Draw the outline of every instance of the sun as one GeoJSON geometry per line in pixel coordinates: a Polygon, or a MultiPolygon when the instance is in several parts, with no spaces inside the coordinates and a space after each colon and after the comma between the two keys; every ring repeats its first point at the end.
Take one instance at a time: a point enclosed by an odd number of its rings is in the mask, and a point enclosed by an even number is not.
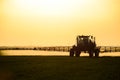
{"type": "Polygon", "coordinates": [[[15,0],[15,2],[14,2],[17,8],[21,11],[29,12],[32,13],[36,13],[46,15],[55,15],[53,16],[58,15],[70,15],[68,14],[72,13],[73,7],[73,5],[71,1],[67,0],[15,0]]]}
{"type": "Polygon", "coordinates": [[[16,6],[14,6],[19,13],[21,13],[31,15],[36,15],[51,16],[71,16],[80,15],[82,17],[92,17],[97,16],[104,15],[106,11],[106,7],[105,9],[106,6],[102,6],[100,5],[104,5],[102,1],[90,0],[75,0],[77,1],[73,0],[12,0],[14,1],[14,5],[16,6]]]}

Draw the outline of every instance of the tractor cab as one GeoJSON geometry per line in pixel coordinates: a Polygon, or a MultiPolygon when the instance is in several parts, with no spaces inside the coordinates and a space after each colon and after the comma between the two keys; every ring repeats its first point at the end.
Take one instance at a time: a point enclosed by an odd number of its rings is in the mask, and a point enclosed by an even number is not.
{"type": "Polygon", "coordinates": [[[95,47],[95,37],[91,36],[85,36],[81,35],[83,36],[78,36],[77,39],[77,47],[88,47],[93,44],[95,47]]]}

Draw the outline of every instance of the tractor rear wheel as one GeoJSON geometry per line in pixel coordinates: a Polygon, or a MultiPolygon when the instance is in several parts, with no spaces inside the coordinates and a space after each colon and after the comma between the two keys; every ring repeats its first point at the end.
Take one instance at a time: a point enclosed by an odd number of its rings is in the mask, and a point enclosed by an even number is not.
{"type": "Polygon", "coordinates": [[[70,56],[73,57],[74,55],[74,50],[72,49],[70,49],[70,56]]]}
{"type": "Polygon", "coordinates": [[[95,57],[99,57],[99,50],[95,50],[95,57]]]}
{"type": "Polygon", "coordinates": [[[73,57],[74,55],[74,53],[70,53],[70,56],[73,57]]]}

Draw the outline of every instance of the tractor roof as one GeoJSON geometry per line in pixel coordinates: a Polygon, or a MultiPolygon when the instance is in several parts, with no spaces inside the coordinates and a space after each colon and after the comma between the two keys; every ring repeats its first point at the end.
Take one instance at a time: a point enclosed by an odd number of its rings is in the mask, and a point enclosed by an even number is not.
{"type": "Polygon", "coordinates": [[[81,38],[86,38],[91,37],[89,36],[91,35],[87,36],[81,35],[83,36],[77,36],[81,38]]]}

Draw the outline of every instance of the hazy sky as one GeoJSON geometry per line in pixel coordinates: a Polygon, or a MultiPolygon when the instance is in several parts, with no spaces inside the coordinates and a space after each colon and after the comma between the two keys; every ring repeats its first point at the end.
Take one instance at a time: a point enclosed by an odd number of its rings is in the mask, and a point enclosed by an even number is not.
{"type": "Polygon", "coordinates": [[[100,45],[120,45],[120,0],[0,0],[0,46],[53,46],[58,45],[56,46],[62,45],[66,46],[67,45],[71,45],[75,44],[75,40],[77,35],[92,35],[96,37],[97,44],[100,45]]]}

